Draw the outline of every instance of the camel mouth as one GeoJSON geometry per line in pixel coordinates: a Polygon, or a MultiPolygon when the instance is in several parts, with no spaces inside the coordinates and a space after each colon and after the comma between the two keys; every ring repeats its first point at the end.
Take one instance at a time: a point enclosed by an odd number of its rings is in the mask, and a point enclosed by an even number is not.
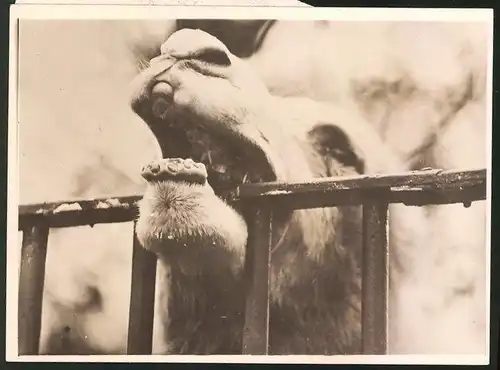
{"type": "Polygon", "coordinates": [[[174,158],[191,159],[204,164],[208,174],[208,182],[217,194],[231,191],[241,184],[273,181],[277,179],[274,161],[267,138],[253,127],[242,128],[250,122],[243,123],[210,121],[188,117],[173,104],[172,89],[169,84],[156,78],[149,82],[149,86],[142,87],[143,93],[132,101],[132,109],[150,128],[161,148],[163,158],[174,158]]]}
{"type": "Polygon", "coordinates": [[[205,127],[195,124],[187,127],[183,123],[182,128],[170,122],[171,126],[167,126],[163,131],[169,135],[169,141],[174,141],[183,149],[178,151],[174,148],[163,154],[164,158],[178,157],[184,159],[190,159],[205,166],[207,174],[207,181],[218,196],[232,191],[242,184],[264,182],[272,171],[272,165],[264,163],[258,157],[255,148],[239,138],[231,137],[225,137],[213,133],[205,127]]]}

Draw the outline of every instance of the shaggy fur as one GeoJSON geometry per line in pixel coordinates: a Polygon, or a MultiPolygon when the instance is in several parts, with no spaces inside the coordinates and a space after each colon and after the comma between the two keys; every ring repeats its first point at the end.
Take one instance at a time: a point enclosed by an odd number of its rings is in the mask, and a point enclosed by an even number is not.
{"type": "MultiPolygon", "coordinates": [[[[391,172],[401,167],[365,120],[342,108],[323,105],[306,99],[278,98],[269,94],[254,74],[218,40],[202,31],[185,29],[174,33],[162,47],[162,55],[137,77],[132,95],[132,108],[150,125],[166,155],[178,155],[177,150],[165,142],[183,142],[187,148],[201,146],[211,152],[212,143],[203,144],[184,133],[201,126],[211,139],[223,138],[226,149],[239,147],[241,165],[257,173],[249,178],[285,181],[305,181],[320,177],[359,173],[391,172]],[[165,112],[154,112],[155,99],[172,102],[165,112]],[[166,82],[171,88],[154,88],[166,82]]],[[[137,234],[144,247],[157,253],[169,276],[169,282],[160,288],[168,291],[168,315],[164,315],[165,333],[171,353],[194,354],[240,354],[245,290],[242,276],[247,233],[242,211],[231,208],[205,186],[172,181],[150,183],[143,200],[137,226],[137,234]]],[[[295,211],[289,218],[287,227],[279,224],[281,247],[272,255],[270,326],[270,354],[354,354],[360,352],[361,296],[360,213],[358,207],[346,207],[295,211]]],[[[207,163],[210,183],[213,165],[226,164],[225,152],[207,163]]],[[[419,241],[405,235],[413,244],[419,241]]]]}

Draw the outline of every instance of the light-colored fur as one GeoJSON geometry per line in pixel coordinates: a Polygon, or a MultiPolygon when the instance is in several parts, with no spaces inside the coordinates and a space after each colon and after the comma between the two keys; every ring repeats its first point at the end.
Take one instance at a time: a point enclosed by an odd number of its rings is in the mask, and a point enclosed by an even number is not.
{"type": "MultiPolygon", "coordinates": [[[[274,94],[286,96],[302,96],[351,106],[383,132],[382,138],[402,159],[422,142],[429,132],[435,132],[444,115],[451,119],[431,149],[431,165],[444,168],[486,166],[484,104],[487,28],[477,24],[355,24],[340,23],[321,28],[309,23],[279,22],[269,34],[261,50],[247,61],[274,94]],[[398,87],[392,95],[376,84],[375,79],[398,87]],[[468,81],[473,81],[472,94],[463,101],[468,81]]],[[[126,86],[135,74],[134,64],[126,44],[139,43],[135,35],[149,32],[136,32],[138,25],[101,22],[65,25],[52,21],[21,25],[20,120],[24,123],[20,131],[21,159],[21,202],[71,197],[75,189],[76,169],[85,169],[85,175],[104,165],[97,160],[89,162],[88,153],[102,154],[116,173],[106,170],[96,173],[94,181],[78,195],[93,196],[142,191],[138,173],[143,163],[157,155],[145,126],[126,109],[126,86]],[[58,133],[57,146],[46,146],[43,137],[49,130],[58,133]],[[29,179],[40,177],[50,181],[33,192],[29,179]],[[77,44],[79,55],[65,53],[77,44]],[[81,54],[96,57],[82,59],[81,54]]],[[[412,232],[429,229],[430,241],[413,249],[404,249],[398,292],[394,299],[390,350],[397,353],[484,353],[486,332],[485,311],[485,252],[484,233],[485,205],[478,202],[469,209],[454,205],[435,208],[428,220],[403,226],[412,232]]],[[[123,352],[125,348],[129,290],[131,225],[106,225],[51,232],[42,330],[42,351],[46,348],[48,333],[66,324],[79,330],[89,344],[103,352],[123,352]],[[81,302],[88,285],[96,285],[102,290],[105,304],[102,311],[72,314],[73,308],[81,302]]],[[[158,22],[151,28],[163,30],[168,28],[158,22]]],[[[157,352],[165,345],[155,340],[157,352]]],[[[168,30],[155,39],[162,42],[168,30]]],[[[400,223],[412,219],[393,217],[400,223]]],[[[411,163],[403,163],[402,168],[409,168],[411,163]]]]}

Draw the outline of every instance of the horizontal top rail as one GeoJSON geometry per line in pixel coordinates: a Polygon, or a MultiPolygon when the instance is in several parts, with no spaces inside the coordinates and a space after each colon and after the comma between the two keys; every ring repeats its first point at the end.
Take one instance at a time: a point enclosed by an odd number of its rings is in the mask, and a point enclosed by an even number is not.
{"type": "Polygon", "coordinates": [[[232,193],[231,198],[254,202],[263,202],[278,201],[292,209],[300,209],[363,204],[374,200],[387,203],[402,203],[406,205],[419,206],[433,204],[443,204],[462,203],[467,207],[474,201],[486,199],[486,169],[454,170],[427,169],[396,174],[377,174],[320,178],[309,182],[301,183],[287,183],[273,182],[241,185],[232,193]]]}
{"type": "MultiPolygon", "coordinates": [[[[308,182],[294,183],[271,182],[239,185],[235,190],[221,194],[229,203],[246,202],[280,202],[291,209],[298,209],[352,205],[358,205],[375,200],[388,203],[402,203],[408,205],[442,204],[461,203],[467,206],[474,201],[486,199],[486,169],[450,171],[432,169],[396,174],[367,175],[320,178],[308,182]]],[[[138,201],[142,198],[141,194],[132,196],[104,198],[24,205],[19,206],[19,230],[41,222],[50,227],[67,227],[105,223],[130,222],[138,217],[138,201]]]]}
{"type": "Polygon", "coordinates": [[[377,174],[334,177],[318,178],[309,182],[297,183],[272,182],[242,185],[237,189],[239,197],[246,198],[251,197],[274,196],[282,192],[301,193],[308,193],[329,192],[341,190],[349,190],[360,189],[364,190],[385,188],[389,187],[394,189],[401,188],[418,187],[423,188],[427,186],[435,188],[445,188],[465,186],[469,186],[480,183],[486,180],[486,169],[474,169],[458,171],[454,170],[447,170],[429,169],[396,174],[377,174]]]}
{"type": "Polygon", "coordinates": [[[103,198],[84,200],[75,200],[46,203],[23,205],[19,206],[19,228],[20,230],[31,225],[42,223],[49,227],[68,227],[106,223],[130,222],[136,219],[138,215],[138,206],[137,202],[142,199],[141,195],[119,197],[103,198]]]}

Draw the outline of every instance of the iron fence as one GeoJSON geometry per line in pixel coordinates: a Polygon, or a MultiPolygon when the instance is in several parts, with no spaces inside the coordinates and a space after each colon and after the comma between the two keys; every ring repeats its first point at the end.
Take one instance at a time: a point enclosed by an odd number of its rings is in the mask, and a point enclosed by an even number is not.
{"type": "MultiPolygon", "coordinates": [[[[349,205],[361,205],[363,209],[362,317],[362,334],[363,354],[385,354],[387,349],[388,293],[389,265],[388,260],[388,205],[392,203],[402,203],[409,206],[461,203],[468,208],[472,202],[486,199],[486,169],[472,169],[461,171],[425,170],[393,175],[366,175],[349,177],[325,178],[306,183],[271,183],[245,184],[223,196],[230,202],[246,202],[251,208],[247,254],[246,274],[249,278],[247,292],[242,354],[267,354],[268,348],[270,248],[274,206],[285,207],[291,210],[349,205]]],[[[23,233],[19,288],[19,313],[18,334],[20,355],[38,355],[39,348],[45,267],[49,229],[106,223],[133,222],[137,214],[137,206],[140,196],[125,197],[27,205],[19,206],[19,229],[23,233]]],[[[127,354],[152,354],[152,341],[156,274],[156,256],[141,247],[133,232],[133,252],[127,354]]]]}

